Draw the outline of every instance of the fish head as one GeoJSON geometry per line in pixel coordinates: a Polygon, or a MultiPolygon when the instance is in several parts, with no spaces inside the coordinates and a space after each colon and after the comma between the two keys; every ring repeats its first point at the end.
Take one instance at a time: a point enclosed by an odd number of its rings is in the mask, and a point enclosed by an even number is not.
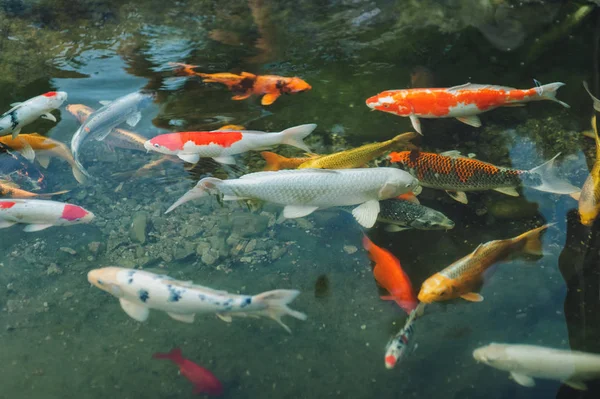
{"type": "Polygon", "coordinates": [[[397,90],[393,91],[385,91],[369,98],[366,101],[366,105],[373,110],[377,110],[402,116],[408,116],[412,114],[413,107],[409,102],[404,99],[403,90],[397,90]]]}
{"type": "Polygon", "coordinates": [[[393,152],[389,153],[388,157],[387,157],[390,162],[391,163],[395,163],[399,165],[400,167],[404,169],[408,164],[409,163],[412,151],[402,151],[398,152],[393,152]]]}
{"type": "Polygon", "coordinates": [[[178,151],[184,150],[181,139],[177,133],[172,133],[168,134],[164,134],[160,135],[148,140],[144,143],[144,147],[148,152],[152,151],[168,155],[176,155],[178,151]]]}
{"type": "Polygon", "coordinates": [[[580,220],[582,225],[587,226],[591,226],[594,222],[595,220],[598,216],[599,210],[597,206],[581,206],[580,204],[579,209],[579,214],[580,220]]]}
{"type": "Polygon", "coordinates": [[[413,192],[416,196],[422,191],[418,180],[406,172],[395,168],[387,168],[390,172],[388,175],[384,186],[379,193],[379,199],[385,199],[397,197],[408,192],[413,192]]]}
{"type": "Polygon", "coordinates": [[[111,294],[117,297],[122,297],[123,293],[118,278],[118,273],[124,269],[117,267],[106,267],[99,269],[94,269],[88,272],[87,278],[90,283],[98,288],[111,294]]]}
{"type": "Polygon", "coordinates": [[[297,93],[307,91],[312,89],[311,85],[310,85],[305,81],[297,77],[293,77],[288,79],[285,84],[282,88],[282,92],[287,93],[297,93]]]}
{"type": "Polygon", "coordinates": [[[441,213],[436,211],[431,212],[426,212],[422,215],[411,222],[411,227],[422,230],[447,230],[455,228],[455,223],[451,220],[441,213]]]}
{"type": "Polygon", "coordinates": [[[54,109],[59,107],[67,100],[68,96],[66,92],[59,92],[54,91],[50,92],[47,92],[42,95],[45,99],[47,108],[52,109],[54,109]]]}
{"type": "Polygon", "coordinates": [[[89,223],[96,217],[93,213],[79,206],[70,204],[65,204],[60,219],[61,224],[74,224],[89,223]]]}
{"type": "Polygon", "coordinates": [[[489,344],[489,345],[478,348],[473,351],[473,356],[476,361],[484,363],[491,366],[496,366],[507,361],[507,356],[506,349],[505,345],[493,343],[489,344]]]}
{"type": "Polygon", "coordinates": [[[84,123],[87,119],[91,113],[95,112],[92,108],[82,104],[71,104],[66,107],[66,110],[74,116],[79,122],[80,123],[84,123]]]}
{"type": "Polygon", "coordinates": [[[421,289],[418,295],[419,300],[424,303],[430,303],[449,300],[457,297],[457,291],[453,284],[453,280],[437,272],[436,274],[427,279],[422,285],[421,289]]]}

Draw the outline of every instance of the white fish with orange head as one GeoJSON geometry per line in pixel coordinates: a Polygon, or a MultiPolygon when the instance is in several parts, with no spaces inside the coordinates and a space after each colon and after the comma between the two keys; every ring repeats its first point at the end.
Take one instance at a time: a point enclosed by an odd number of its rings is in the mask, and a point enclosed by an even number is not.
{"type": "Polygon", "coordinates": [[[336,170],[314,169],[285,170],[253,173],[245,175],[237,179],[223,180],[211,177],[200,180],[195,187],[186,193],[168,209],[167,213],[184,203],[213,193],[222,194],[224,200],[256,199],[284,206],[283,214],[284,218],[297,218],[306,216],[317,210],[331,207],[357,205],[352,211],[353,216],[362,226],[369,228],[374,225],[380,210],[379,201],[401,195],[410,191],[414,192],[420,189],[418,181],[408,173],[395,168],[385,168],[365,168],[336,170]]]}
{"type": "Polygon", "coordinates": [[[32,98],[24,102],[20,102],[11,104],[12,108],[0,116],[0,136],[10,134],[15,138],[20,132],[23,127],[33,122],[40,117],[56,122],[56,118],[49,112],[61,106],[67,98],[67,92],[57,92],[53,91],[32,98]]]}
{"type": "Polygon", "coordinates": [[[79,206],[71,204],[48,200],[26,199],[0,199],[0,229],[10,227],[16,224],[27,224],[23,231],[30,232],[40,231],[53,226],[65,226],[91,222],[94,218],[94,214],[79,206]]]}
{"type": "Polygon", "coordinates": [[[473,353],[475,360],[500,370],[508,371],[514,381],[523,386],[528,387],[536,386],[533,378],[549,379],[561,381],[570,387],[580,390],[587,390],[586,381],[600,379],[600,354],[595,354],[577,351],[555,349],[546,347],[530,345],[516,345],[497,343],[492,343],[476,349],[473,353]]]}
{"type": "Polygon", "coordinates": [[[88,274],[88,281],[95,286],[111,294],[119,299],[122,308],[132,319],[142,322],[148,319],[150,309],[165,311],[172,318],[178,321],[189,323],[193,322],[196,314],[214,313],[225,321],[230,322],[231,316],[254,317],[267,317],[273,319],[289,332],[289,327],[282,322],[281,317],[288,315],[303,321],[307,318],[305,314],[291,309],[287,306],[301,293],[296,290],[279,289],[262,293],[254,296],[233,294],[194,284],[189,281],[179,281],[165,275],[161,275],[139,270],[116,267],[106,267],[92,270],[88,274]]]}

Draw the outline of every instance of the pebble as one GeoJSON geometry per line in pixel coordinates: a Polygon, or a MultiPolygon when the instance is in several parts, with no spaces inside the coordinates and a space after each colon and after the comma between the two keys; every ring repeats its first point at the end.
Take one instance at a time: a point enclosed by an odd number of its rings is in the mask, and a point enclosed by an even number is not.
{"type": "Polygon", "coordinates": [[[147,238],[148,220],[148,213],[139,211],[135,213],[132,219],[132,223],[129,231],[132,241],[144,244],[147,238]]]}
{"type": "Polygon", "coordinates": [[[356,253],[358,250],[359,249],[355,246],[349,245],[344,245],[343,249],[346,253],[350,255],[356,253]]]}
{"type": "Polygon", "coordinates": [[[99,252],[99,251],[102,244],[101,242],[94,241],[96,242],[91,242],[88,244],[88,248],[90,252],[94,253],[94,254],[99,252]]]}
{"type": "Polygon", "coordinates": [[[77,253],[76,251],[71,248],[67,247],[60,247],[59,250],[66,253],[73,255],[76,255],[77,253]]]}

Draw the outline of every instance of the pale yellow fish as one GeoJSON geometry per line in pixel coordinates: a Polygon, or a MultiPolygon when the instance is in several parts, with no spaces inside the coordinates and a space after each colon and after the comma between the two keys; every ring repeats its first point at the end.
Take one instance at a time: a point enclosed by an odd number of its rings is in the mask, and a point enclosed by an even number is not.
{"type": "MultiPolygon", "coordinates": [[[[578,211],[581,223],[587,226],[591,226],[600,212],[600,140],[596,126],[596,119],[594,115],[591,122],[594,133],[593,137],[594,137],[596,144],[596,159],[591,171],[584,184],[579,197],[578,206],[578,211]]],[[[597,101],[590,93],[595,102],[597,101]]]]}
{"type": "Polygon", "coordinates": [[[405,149],[412,150],[418,148],[409,141],[419,136],[415,133],[409,132],[397,136],[390,140],[384,142],[368,144],[352,149],[332,154],[309,160],[301,164],[297,169],[309,168],[332,169],[343,169],[364,167],[369,162],[391,150],[405,149]]]}

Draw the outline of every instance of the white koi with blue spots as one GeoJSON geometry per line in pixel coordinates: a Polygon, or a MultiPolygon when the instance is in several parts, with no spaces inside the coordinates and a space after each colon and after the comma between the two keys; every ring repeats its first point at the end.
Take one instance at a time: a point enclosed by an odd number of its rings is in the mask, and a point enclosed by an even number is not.
{"type": "Polygon", "coordinates": [[[231,316],[258,317],[270,317],[290,333],[291,329],[280,320],[282,316],[288,315],[301,320],[306,320],[306,314],[290,309],[287,305],[301,293],[296,290],[274,290],[253,296],[232,294],[225,291],[220,291],[194,284],[189,281],[179,281],[164,275],[159,275],[145,271],[116,267],[107,267],[99,269],[91,270],[88,274],[88,281],[95,286],[111,294],[119,299],[122,308],[129,316],[138,321],[143,322],[148,318],[150,309],[165,311],[172,318],[179,321],[190,323],[194,321],[195,314],[214,313],[225,321],[231,321],[231,316]]]}

